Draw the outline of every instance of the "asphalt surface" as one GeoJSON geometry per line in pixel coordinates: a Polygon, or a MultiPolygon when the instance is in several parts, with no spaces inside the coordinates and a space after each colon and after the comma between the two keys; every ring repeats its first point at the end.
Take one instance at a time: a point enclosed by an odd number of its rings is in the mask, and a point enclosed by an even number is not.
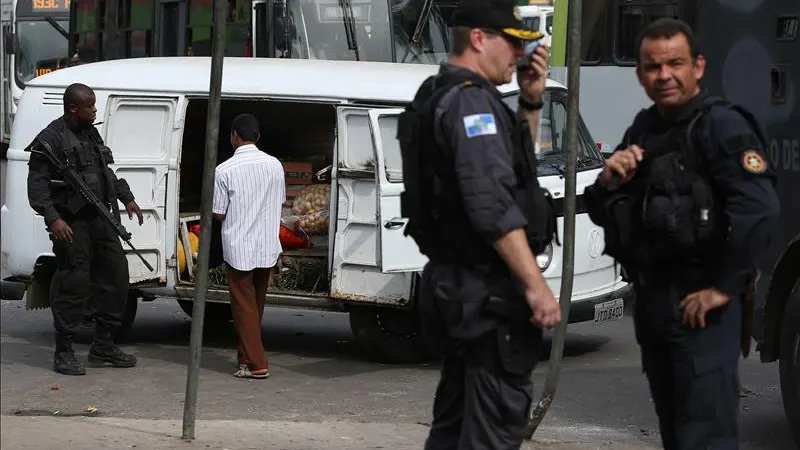
{"type": "MultiPolygon", "coordinates": [[[[314,422],[338,420],[371,423],[429,424],[431,403],[438,375],[436,365],[395,366],[375,364],[362,360],[355,349],[345,314],[268,308],[262,331],[270,358],[272,377],[265,381],[246,381],[232,378],[235,350],[232,330],[210,330],[205,337],[200,384],[199,420],[248,420],[314,422]]],[[[92,369],[85,377],[67,377],[52,373],[52,319],[49,310],[26,311],[22,302],[2,301],[0,390],[2,394],[2,415],[48,415],[56,410],[62,415],[77,414],[92,406],[103,416],[124,419],[179,420],[183,413],[190,321],[172,300],[159,300],[141,305],[130,343],[124,347],[139,357],[139,366],[133,369],[92,369]]],[[[559,389],[542,428],[554,427],[580,434],[612,431],[643,443],[658,445],[658,431],[645,380],[641,373],[630,318],[598,326],[587,324],[570,325],[559,389]]],[[[780,398],[776,364],[762,365],[753,356],[742,362],[742,379],[746,390],[741,413],[743,449],[789,450],[793,448],[780,398]]],[[[535,376],[537,393],[541,390],[547,365],[546,361],[538,366],[535,376]]],[[[87,346],[77,345],[78,357],[85,358],[87,346]]]]}
{"type": "MultiPolygon", "coordinates": [[[[197,419],[215,423],[217,428],[252,420],[272,424],[363,423],[365,430],[373,424],[391,424],[401,430],[427,425],[438,374],[437,365],[390,366],[367,362],[357,353],[345,314],[267,308],[262,331],[271,366],[271,379],[247,381],[231,377],[235,360],[235,341],[232,328],[208,330],[204,339],[197,419]]],[[[26,311],[22,301],[0,300],[0,377],[1,415],[28,417],[81,414],[91,406],[101,419],[125,424],[126,429],[175,427],[182,417],[189,352],[190,320],[173,300],[161,299],[141,305],[126,350],[138,355],[139,365],[132,369],[92,369],[83,377],[65,377],[52,372],[52,318],[50,310],[26,311]]],[[[539,433],[558,439],[594,439],[597,448],[658,448],[659,440],[656,419],[644,377],[641,371],[630,316],[604,325],[570,324],[558,392],[539,433]]],[[[761,364],[756,353],[741,362],[743,390],[741,417],[742,450],[790,450],[794,448],[780,398],[777,364],[761,364]]],[[[541,392],[548,361],[542,361],[534,374],[537,394],[541,392]]],[[[86,358],[87,345],[75,346],[80,358],[86,358]]],[[[299,431],[298,449],[303,439],[303,431],[299,431]]],[[[0,261],[5,278],[5,261],[0,261]]],[[[4,163],[0,180],[5,179],[4,163]]]]}

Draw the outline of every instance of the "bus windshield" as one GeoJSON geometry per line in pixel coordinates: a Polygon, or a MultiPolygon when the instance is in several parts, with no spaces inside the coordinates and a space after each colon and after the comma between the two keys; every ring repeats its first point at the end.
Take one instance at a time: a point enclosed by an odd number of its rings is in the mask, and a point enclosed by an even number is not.
{"type": "Polygon", "coordinates": [[[287,58],[389,62],[436,63],[446,56],[449,42],[449,31],[441,8],[435,1],[425,0],[294,0],[287,3],[285,17],[278,19],[273,29],[276,56],[287,58]],[[411,42],[416,32],[416,41],[411,42]]]}
{"type": "Polygon", "coordinates": [[[55,25],[56,24],[66,31],[69,27],[67,20],[53,20],[54,23],[41,19],[29,19],[19,18],[16,25],[16,33],[15,71],[17,84],[22,87],[29,81],[35,77],[66,66],[68,59],[68,42],[55,25]]]}

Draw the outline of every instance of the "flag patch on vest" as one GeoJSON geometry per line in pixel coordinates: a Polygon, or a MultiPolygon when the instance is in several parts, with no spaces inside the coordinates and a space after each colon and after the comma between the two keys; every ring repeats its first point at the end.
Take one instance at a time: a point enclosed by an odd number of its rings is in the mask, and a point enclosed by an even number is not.
{"type": "Polygon", "coordinates": [[[486,135],[493,135],[497,134],[497,128],[494,115],[490,113],[483,114],[477,114],[465,116],[463,119],[466,135],[469,138],[486,135]]]}
{"type": "Polygon", "coordinates": [[[765,172],[767,168],[767,164],[763,156],[758,152],[754,150],[749,150],[743,153],[742,159],[742,163],[745,170],[752,173],[756,174],[760,174],[765,172]]]}

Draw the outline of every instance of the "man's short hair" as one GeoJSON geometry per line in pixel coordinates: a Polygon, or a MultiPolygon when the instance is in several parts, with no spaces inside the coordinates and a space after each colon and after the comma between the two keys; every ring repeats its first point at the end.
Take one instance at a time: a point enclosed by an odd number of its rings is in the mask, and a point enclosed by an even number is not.
{"type": "Polygon", "coordinates": [[[259,136],[259,125],[257,119],[251,114],[246,113],[236,116],[233,120],[231,126],[231,131],[236,132],[237,135],[244,140],[250,142],[256,142],[259,136]]]}
{"type": "Polygon", "coordinates": [[[700,52],[692,28],[686,23],[680,20],[671,18],[660,18],[647,25],[638,36],[636,41],[637,55],[637,61],[640,60],[643,41],[646,39],[669,39],[679,34],[683,34],[688,42],[691,56],[693,60],[699,56],[700,52]]]}
{"type": "Polygon", "coordinates": [[[470,33],[471,29],[469,27],[457,26],[452,29],[452,44],[451,53],[456,56],[461,56],[466,50],[470,44],[470,33]]]}
{"type": "Polygon", "coordinates": [[[84,84],[78,83],[73,83],[67,87],[63,95],[63,100],[64,110],[67,111],[70,105],[77,105],[82,103],[86,98],[94,93],[90,87],[84,84]]]}

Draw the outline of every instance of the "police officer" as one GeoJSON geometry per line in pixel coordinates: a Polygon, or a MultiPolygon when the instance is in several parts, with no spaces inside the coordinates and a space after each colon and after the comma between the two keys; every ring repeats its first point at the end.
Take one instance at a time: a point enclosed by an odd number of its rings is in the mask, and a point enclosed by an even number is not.
{"type": "Polygon", "coordinates": [[[531,373],[536,364],[542,338],[542,327],[554,327],[560,320],[559,306],[536,264],[535,254],[551,241],[555,226],[555,213],[536,177],[534,145],[548,66],[548,49],[543,46],[527,57],[531,64],[517,75],[519,94],[516,113],[506,105],[496,86],[511,82],[525,41],[542,38],[540,32],[524,30],[514,0],[462,1],[454,15],[453,46],[449,60],[441,65],[439,73],[424,82],[400,119],[397,134],[402,149],[405,191],[402,198],[403,216],[409,219],[406,229],[429,260],[423,272],[417,298],[424,334],[445,356],[433,407],[433,420],[425,449],[509,449],[521,446],[532,396],[531,373]]]}
{"type": "Polygon", "coordinates": [[[738,450],[737,421],[739,406],[738,352],[749,344],[750,334],[743,335],[743,318],[751,312],[744,307],[744,295],[775,226],[779,210],[773,176],[765,156],[766,142],[756,119],[745,109],[712,96],[699,86],[707,62],[698,50],[691,30],[685,23],[671,19],[659,19],[645,28],[638,40],[637,78],[655,105],[638,113],[593,186],[585,191],[591,219],[605,228],[607,253],[615,257],[631,276],[638,296],[634,314],[636,335],[659,422],[663,445],[666,450],[738,450]]]}
{"type": "Polygon", "coordinates": [[[56,333],[56,348],[54,358],[54,371],[69,375],[84,375],[85,367],[75,357],[72,345],[75,332],[81,322],[85,305],[93,302],[97,310],[94,337],[88,356],[89,363],[96,365],[110,364],[116,367],[134,367],[137,361],[133,355],[123,353],[113,342],[113,333],[120,326],[128,295],[129,274],[127,260],[118,237],[111,226],[92,205],[88,204],[40,151],[46,146],[63,162],[73,167],[100,200],[105,202],[108,208],[118,214],[117,199],[125,205],[130,218],[136,213],[140,226],[143,222],[143,216],[126,181],[117,178],[109,166],[114,159],[93,124],[96,116],[95,95],[90,87],[77,83],[67,87],[63,96],[64,114],[41,131],[27,149],[31,151],[28,179],[28,196],[31,207],[43,217],[51,238],[57,266],[51,285],[51,305],[56,333]]]}

